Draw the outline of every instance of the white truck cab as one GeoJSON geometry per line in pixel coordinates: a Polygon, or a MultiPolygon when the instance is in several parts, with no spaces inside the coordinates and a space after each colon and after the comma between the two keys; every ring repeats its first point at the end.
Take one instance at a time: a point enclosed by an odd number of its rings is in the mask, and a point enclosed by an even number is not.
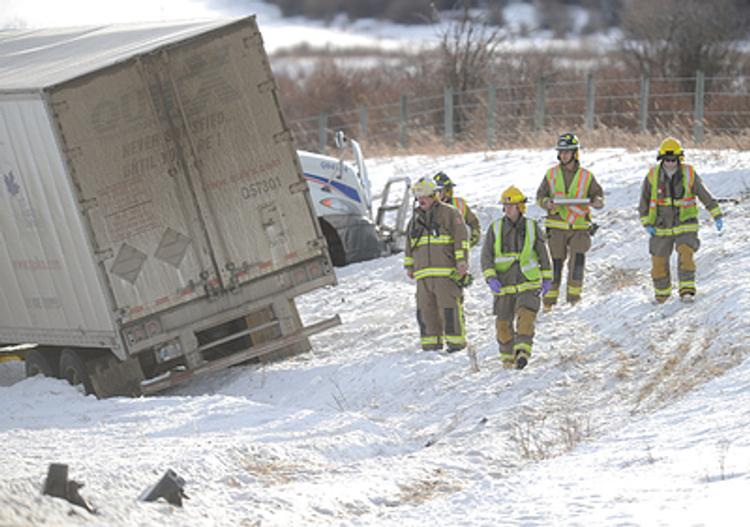
{"type": "Polygon", "coordinates": [[[389,179],[380,197],[377,216],[373,218],[373,197],[360,143],[346,137],[341,130],[335,133],[335,145],[341,153],[350,145],[355,162],[348,162],[343,159],[304,151],[297,151],[317,216],[327,241],[333,264],[339,266],[380,257],[401,250],[409,203],[408,196],[410,183],[408,177],[396,177],[389,179]],[[397,185],[401,190],[391,190],[397,185]]]}

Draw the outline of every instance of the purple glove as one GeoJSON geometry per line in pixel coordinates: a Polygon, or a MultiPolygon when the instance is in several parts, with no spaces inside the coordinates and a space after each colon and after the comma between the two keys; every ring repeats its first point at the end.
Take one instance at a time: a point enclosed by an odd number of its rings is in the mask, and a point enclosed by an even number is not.
{"type": "Polygon", "coordinates": [[[541,285],[540,296],[544,296],[551,290],[552,286],[552,282],[548,279],[544,279],[541,285]]]}
{"type": "Polygon", "coordinates": [[[487,280],[487,283],[489,287],[494,294],[499,294],[502,286],[501,282],[496,278],[492,277],[487,280]]]}

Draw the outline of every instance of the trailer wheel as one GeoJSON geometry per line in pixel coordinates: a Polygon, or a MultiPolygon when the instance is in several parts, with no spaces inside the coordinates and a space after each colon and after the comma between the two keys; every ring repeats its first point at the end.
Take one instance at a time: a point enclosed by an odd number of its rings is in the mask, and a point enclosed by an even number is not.
{"type": "Polygon", "coordinates": [[[86,395],[94,393],[93,386],[84,362],[80,354],[74,350],[66,349],[62,351],[60,358],[60,373],[61,377],[69,382],[72,386],[83,385],[86,395]]]}
{"type": "Polygon", "coordinates": [[[59,377],[57,354],[52,351],[46,351],[34,349],[29,351],[25,355],[25,373],[27,377],[32,377],[38,374],[41,374],[46,377],[51,377],[55,378],[59,377]]]}

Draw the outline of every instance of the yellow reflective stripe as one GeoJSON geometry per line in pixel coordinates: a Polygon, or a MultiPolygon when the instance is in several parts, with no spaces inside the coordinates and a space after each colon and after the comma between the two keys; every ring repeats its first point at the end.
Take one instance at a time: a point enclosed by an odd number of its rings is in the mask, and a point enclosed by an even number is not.
{"type": "Polygon", "coordinates": [[[557,289],[550,289],[544,296],[545,299],[557,299],[559,294],[559,290],[557,289]]]}
{"type": "Polygon", "coordinates": [[[580,295],[583,288],[579,287],[570,286],[570,284],[567,288],[567,294],[580,295]]]}
{"type": "Polygon", "coordinates": [[[553,277],[553,271],[550,269],[546,269],[548,270],[542,270],[541,273],[543,279],[546,279],[551,280],[553,277]]]}
{"type": "Polygon", "coordinates": [[[689,280],[691,281],[679,281],[679,287],[680,289],[689,288],[695,288],[696,284],[694,280],[689,280]]]}
{"type": "Polygon", "coordinates": [[[454,252],[456,260],[464,259],[465,257],[465,251],[462,249],[458,249],[454,251],[454,252]]]}
{"type": "Polygon", "coordinates": [[[648,225],[651,223],[648,216],[642,216],[640,219],[643,226],[648,225]]]}
{"type": "Polygon", "coordinates": [[[425,268],[414,272],[414,277],[417,279],[428,277],[449,277],[457,270],[454,268],[425,268]]]}
{"type": "Polygon", "coordinates": [[[468,240],[463,240],[461,246],[462,244],[462,248],[468,250],[470,247],[470,241],[468,240]]]}
{"type": "Polygon", "coordinates": [[[723,214],[719,205],[717,205],[717,206],[709,210],[709,212],[711,215],[714,218],[723,214]]]}
{"type": "Polygon", "coordinates": [[[404,259],[404,266],[413,266],[414,262],[414,261],[413,257],[407,256],[405,256],[404,259]]]}
{"type": "Polygon", "coordinates": [[[575,224],[571,225],[564,221],[552,219],[545,219],[545,226],[549,228],[555,229],[568,230],[586,230],[590,228],[589,222],[585,222],[585,224],[575,224]]]}
{"type": "Polygon", "coordinates": [[[505,295],[521,293],[526,291],[540,289],[540,282],[523,282],[517,285],[512,285],[501,287],[499,293],[492,293],[496,296],[505,296],[505,295]]]}
{"type": "Polygon", "coordinates": [[[462,345],[466,344],[466,338],[463,336],[452,336],[446,335],[445,338],[445,342],[451,344],[455,344],[462,345]]]}
{"type": "Polygon", "coordinates": [[[466,344],[466,333],[464,317],[462,299],[458,298],[456,301],[457,305],[457,312],[459,323],[460,331],[460,335],[455,337],[458,340],[452,341],[451,339],[455,336],[446,336],[446,340],[449,342],[453,342],[457,344],[466,344]]]}
{"type": "Polygon", "coordinates": [[[668,287],[661,289],[655,288],[655,292],[656,296],[667,296],[671,295],[672,289],[671,283],[668,287]]]}
{"type": "Polygon", "coordinates": [[[506,253],[502,256],[498,256],[494,259],[495,264],[510,263],[517,261],[519,257],[519,253],[506,253]]]}
{"type": "Polygon", "coordinates": [[[499,354],[502,361],[505,362],[513,362],[515,358],[515,353],[504,353],[502,352],[499,354]]]}
{"type": "Polygon", "coordinates": [[[449,235],[440,235],[438,236],[423,236],[417,239],[416,243],[413,245],[416,247],[427,245],[449,245],[454,243],[453,237],[449,235]]]}
{"type": "Polygon", "coordinates": [[[497,275],[496,271],[494,269],[490,268],[487,269],[483,271],[483,276],[486,278],[496,277],[497,275]]]}
{"type": "Polygon", "coordinates": [[[516,352],[520,351],[525,352],[527,353],[527,357],[530,356],[531,352],[531,344],[522,342],[521,343],[517,343],[514,345],[514,349],[516,352]]]}
{"type": "Polygon", "coordinates": [[[421,337],[419,342],[423,345],[437,345],[442,344],[442,338],[437,336],[430,336],[426,337],[421,337]]]}
{"type": "Polygon", "coordinates": [[[696,223],[689,223],[670,228],[656,228],[656,236],[675,236],[686,233],[698,232],[700,226],[696,223]]]}

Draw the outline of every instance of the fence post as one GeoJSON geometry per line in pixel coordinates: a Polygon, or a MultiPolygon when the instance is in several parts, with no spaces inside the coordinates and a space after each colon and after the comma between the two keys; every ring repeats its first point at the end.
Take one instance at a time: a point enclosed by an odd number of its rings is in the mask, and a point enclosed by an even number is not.
{"type": "Polygon", "coordinates": [[[487,134],[487,144],[489,149],[493,149],[495,142],[495,125],[496,103],[496,87],[492,84],[488,89],[488,111],[487,134]]]}
{"type": "Polygon", "coordinates": [[[407,121],[408,117],[407,104],[407,99],[406,95],[402,95],[400,101],[400,121],[399,125],[400,133],[400,144],[402,148],[406,148],[408,139],[407,132],[407,121]]]}
{"type": "Polygon", "coordinates": [[[319,115],[319,148],[321,153],[324,154],[326,153],[327,143],[327,125],[328,117],[327,113],[324,112],[319,115]]]}
{"type": "Polygon", "coordinates": [[[538,131],[543,130],[545,118],[545,94],[546,80],[544,77],[540,77],[537,82],[536,93],[536,101],[534,119],[534,131],[538,131]]]}
{"type": "Polygon", "coordinates": [[[639,129],[640,132],[646,132],[648,127],[648,107],[650,84],[650,78],[646,76],[641,76],[640,97],[639,129]]]}
{"type": "Polygon", "coordinates": [[[695,97],[694,106],[694,141],[698,144],[702,143],[704,136],[704,107],[705,85],[705,77],[703,71],[696,71],[696,78],[695,97]]]}
{"type": "Polygon", "coordinates": [[[454,136],[453,107],[453,91],[452,87],[444,87],[444,144],[447,146],[453,143],[454,136]]]}
{"type": "Polygon", "coordinates": [[[591,131],[594,127],[594,119],[595,97],[595,86],[593,76],[591,72],[588,72],[586,79],[586,96],[585,119],[585,128],[591,131]]]}
{"type": "Polygon", "coordinates": [[[368,133],[368,107],[363,105],[360,109],[359,116],[360,121],[359,128],[359,141],[365,141],[367,137],[368,133]]]}

